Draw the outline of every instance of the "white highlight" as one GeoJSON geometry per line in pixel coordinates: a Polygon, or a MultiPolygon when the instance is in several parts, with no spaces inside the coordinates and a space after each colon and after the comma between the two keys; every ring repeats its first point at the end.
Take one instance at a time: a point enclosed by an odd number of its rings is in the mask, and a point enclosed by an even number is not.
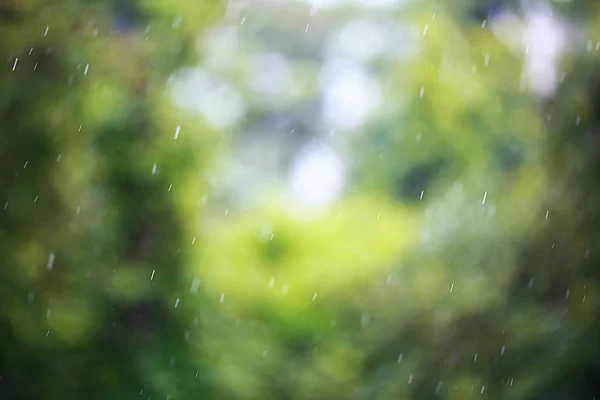
{"type": "Polygon", "coordinates": [[[299,151],[294,162],[289,180],[292,191],[298,200],[305,205],[318,207],[327,205],[335,199],[339,194],[342,188],[344,179],[344,165],[339,155],[331,148],[325,144],[315,143],[304,148],[299,151]]]}

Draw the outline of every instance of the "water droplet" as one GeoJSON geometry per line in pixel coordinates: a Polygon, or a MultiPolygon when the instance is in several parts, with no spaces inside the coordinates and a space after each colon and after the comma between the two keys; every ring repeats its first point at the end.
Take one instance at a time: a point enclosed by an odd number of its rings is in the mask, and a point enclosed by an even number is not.
{"type": "Polygon", "coordinates": [[[174,307],[177,308],[179,304],[180,300],[178,297],[175,302],[175,303],[174,307]]]}
{"type": "Polygon", "coordinates": [[[176,128],[174,138],[175,140],[178,139],[181,127],[178,125],[176,128]]]}
{"type": "Polygon", "coordinates": [[[18,61],[18,58],[16,58],[13,65],[12,70],[13,71],[15,71],[18,61]]]}
{"type": "Polygon", "coordinates": [[[52,270],[55,259],[55,253],[53,252],[51,252],[49,256],[49,258],[47,264],[47,268],[48,270],[52,270]]]}
{"type": "Polygon", "coordinates": [[[438,394],[440,393],[442,386],[442,381],[439,381],[436,387],[435,393],[438,394]]]}
{"type": "Polygon", "coordinates": [[[154,280],[153,279],[155,275],[155,270],[153,270],[151,274],[150,280],[154,280]]]}
{"type": "Polygon", "coordinates": [[[196,278],[194,278],[191,285],[190,292],[197,293],[199,288],[200,282],[201,282],[200,279],[196,278]]]}
{"type": "Polygon", "coordinates": [[[223,292],[220,297],[220,303],[223,303],[224,302],[224,298],[225,296],[223,292]]]}

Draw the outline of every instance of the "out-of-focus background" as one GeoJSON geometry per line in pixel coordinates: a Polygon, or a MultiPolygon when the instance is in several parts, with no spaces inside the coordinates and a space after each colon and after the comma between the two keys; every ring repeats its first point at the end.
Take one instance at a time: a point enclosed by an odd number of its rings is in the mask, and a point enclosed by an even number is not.
{"type": "Polygon", "coordinates": [[[110,0],[4,0],[0,2],[0,360],[0,399],[287,399],[600,399],[599,228],[600,176],[600,3],[592,0],[110,0]]]}

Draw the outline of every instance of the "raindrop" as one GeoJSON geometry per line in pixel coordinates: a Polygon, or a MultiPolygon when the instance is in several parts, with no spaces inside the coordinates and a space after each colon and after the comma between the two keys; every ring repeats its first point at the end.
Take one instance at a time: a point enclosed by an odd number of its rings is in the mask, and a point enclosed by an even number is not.
{"type": "Polygon", "coordinates": [[[487,20],[483,20],[481,27],[484,28],[485,28],[487,24],[487,20]]]}
{"type": "Polygon", "coordinates": [[[410,374],[408,380],[408,384],[411,384],[413,380],[413,376],[414,375],[410,374]]]}
{"type": "Polygon", "coordinates": [[[45,37],[48,35],[49,27],[48,25],[45,29],[44,36],[45,37]]]}
{"type": "Polygon", "coordinates": [[[16,58],[13,65],[12,71],[15,71],[18,61],[18,58],[16,58]]]}
{"type": "Polygon", "coordinates": [[[84,74],[85,75],[87,75],[89,68],[89,63],[87,63],[85,67],[84,74]]]}
{"type": "Polygon", "coordinates": [[[224,302],[224,298],[225,296],[223,292],[220,297],[220,303],[223,303],[224,302]]]}
{"type": "Polygon", "coordinates": [[[427,23],[424,27],[422,35],[425,36],[426,36],[428,29],[428,25],[427,23]]]}
{"type": "Polygon", "coordinates": [[[439,381],[439,382],[436,387],[435,393],[438,394],[440,393],[442,386],[442,381],[439,381]]]}
{"type": "Polygon", "coordinates": [[[155,270],[153,270],[151,274],[150,280],[153,280],[155,274],[155,270]]]}
{"type": "Polygon", "coordinates": [[[194,278],[191,285],[190,292],[197,293],[199,288],[200,282],[201,281],[197,278],[194,278]]]}
{"type": "Polygon", "coordinates": [[[155,163],[152,168],[152,175],[155,175],[157,170],[157,164],[155,163]]]}
{"type": "Polygon", "coordinates": [[[174,138],[175,140],[178,139],[181,127],[178,125],[176,128],[174,138]]]}
{"type": "Polygon", "coordinates": [[[313,303],[316,299],[318,294],[316,293],[314,293],[312,299],[313,303]]]}
{"type": "Polygon", "coordinates": [[[453,292],[454,284],[455,283],[452,283],[449,291],[451,294],[453,292]]]}
{"type": "Polygon", "coordinates": [[[482,205],[485,205],[486,200],[487,196],[487,193],[489,192],[485,191],[484,194],[482,201],[482,205]]]}
{"type": "Polygon", "coordinates": [[[177,308],[179,304],[180,300],[178,297],[175,302],[175,303],[174,307],[177,308]]]}
{"type": "Polygon", "coordinates": [[[421,87],[419,96],[420,96],[421,99],[424,95],[425,90],[424,87],[421,87]]]}
{"type": "Polygon", "coordinates": [[[269,283],[269,288],[271,288],[272,289],[274,285],[275,279],[274,277],[271,277],[269,283]]]}
{"type": "Polygon", "coordinates": [[[484,60],[484,65],[487,67],[489,65],[490,59],[490,55],[488,54],[486,54],[484,60]]]}
{"type": "Polygon", "coordinates": [[[51,252],[49,256],[49,258],[47,264],[47,268],[48,270],[52,270],[55,259],[55,253],[53,252],[51,252]]]}
{"type": "Polygon", "coordinates": [[[402,362],[403,358],[403,353],[399,353],[399,355],[397,361],[398,363],[402,362]]]}
{"type": "Polygon", "coordinates": [[[192,241],[191,242],[192,245],[195,244],[196,238],[197,237],[193,237],[192,241]]]}

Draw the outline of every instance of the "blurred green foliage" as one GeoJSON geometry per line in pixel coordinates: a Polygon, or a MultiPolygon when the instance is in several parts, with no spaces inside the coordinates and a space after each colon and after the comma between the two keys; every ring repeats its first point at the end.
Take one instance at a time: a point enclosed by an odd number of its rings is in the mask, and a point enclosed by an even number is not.
{"type": "MultiPolygon", "coordinates": [[[[349,399],[592,398],[597,394],[599,373],[597,243],[598,156],[598,51],[566,51],[560,66],[566,77],[553,96],[541,100],[523,88],[523,58],[481,25],[481,14],[501,1],[415,1],[385,16],[419,28],[418,49],[413,56],[370,60],[368,67],[382,77],[382,97],[374,115],[342,140],[332,136],[350,161],[346,189],[325,211],[308,211],[278,185],[260,187],[256,202],[240,207],[239,192],[227,186],[224,159],[236,157],[235,146],[249,139],[243,134],[273,115],[286,114],[303,121],[318,99],[317,76],[327,30],[362,12],[352,7],[318,13],[309,32],[306,3],[275,3],[248,8],[243,39],[252,44],[233,51],[232,59],[213,67],[234,84],[248,108],[245,118],[235,128],[216,128],[198,114],[172,106],[169,96],[170,75],[183,67],[210,61],[196,56],[203,32],[223,20],[228,4],[209,1],[8,0],[0,4],[0,48],[5,60],[0,79],[0,199],[5,203],[0,213],[0,391],[3,399],[127,399],[349,399]],[[286,97],[270,98],[247,89],[244,78],[254,54],[267,50],[285,52],[293,62],[286,97]]],[[[552,6],[584,32],[573,47],[599,41],[600,7],[591,1],[556,1],[552,6]]],[[[325,127],[306,123],[304,136],[325,127]]],[[[518,13],[523,11],[516,2],[504,2],[518,13]]]]}

